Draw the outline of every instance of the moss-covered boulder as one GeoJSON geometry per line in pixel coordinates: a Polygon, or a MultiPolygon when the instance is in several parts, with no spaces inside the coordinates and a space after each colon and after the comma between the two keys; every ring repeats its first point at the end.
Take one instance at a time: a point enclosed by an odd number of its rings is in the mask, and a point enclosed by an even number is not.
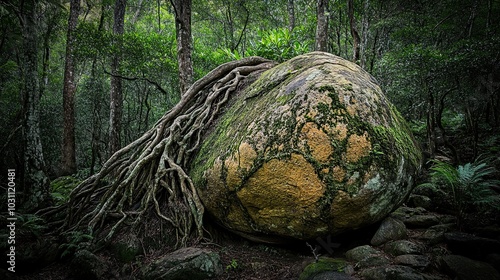
{"type": "Polygon", "coordinates": [[[319,52],[315,52],[294,58],[265,72],[254,82],[236,95],[207,136],[192,164],[190,175],[209,214],[224,227],[252,239],[275,242],[289,238],[303,240],[352,230],[377,222],[402,203],[411,190],[414,177],[420,166],[421,156],[404,120],[383,94],[375,79],[355,64],[333,55],[319,52]]]}

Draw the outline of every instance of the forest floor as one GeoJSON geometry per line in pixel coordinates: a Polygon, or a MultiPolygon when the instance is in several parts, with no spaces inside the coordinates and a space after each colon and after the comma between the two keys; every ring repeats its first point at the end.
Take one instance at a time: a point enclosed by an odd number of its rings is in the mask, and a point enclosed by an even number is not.
{"type": "MultiPolygon", "coordinates": [[[[298,277],[307,264],[313,261],[312,253],[308,255],[304,250],[296,250],[292,247],[273,246],[253,243],[236,238],[237,239],[229,239],[220,244],[205,244],[200,246],[219,253],[224,271],[221,275],[213,279],[218,280],[240,279],[243,280],[263,280],[298,279],[298,277]]],[[[37,271],[31,273],[8,279],[33,280],[67,280],[72,279],[69,262],[55,262],[37,271]]],[[[111,268],[116,275],[123,268],[116,266],[111,268]]],[[[127,279],[121,272],[118,279],[127,279]]],[[[128,279],[136,279],[134,276],[130,276],[128,279]]],[[[135,267],[139,271],[142,267],[135,267]]]]}
{"type": "MultiPolygon", "coordinates": [[[[315,260],[314,255],[305,241],[283,245],[271,245],[252,242],[227,232],[217,231],[213,242],[202,243],[195,246],[220,254],[223,271],[215,280],[286,280],[297,279],[306,266],[315,260]]],[[[329,257],[344,258],[347,250],[360,245],[369,244],[371,238],[379,226],[379,223],[345,235],[336,236],[333,241],[341,246],[329,257]]],[[[40,269],[24,275],[17,274],[16,278],[8,277],[4,279],[37,280],[41,279],[52,280],[65,280],[76,279],[71,277],[70,261],[58,261],[40,269]]],[[[126,264],[115,262],[109,252],[98,253],[98,257],[110,265],[110,274],[115,276],[108,279],[133,280],[140,278],[142,266],[139,261],[126,264]]],[[[148,258],[154,258],[169,253],[158,249],[148,258]]],[[[325,250],[319,249],[319,254],[329,255],[325,250]]],[[[409,235],[414,235],[412,229],[408,229],[409,235]]],[[[483,223],[480,216],[475,222],[483,223]]],[[[309,241],[314,246],[318,245],[313,241],[309,241]]],[[[11,272],[6,276],[12,276],[11,272]]]]}

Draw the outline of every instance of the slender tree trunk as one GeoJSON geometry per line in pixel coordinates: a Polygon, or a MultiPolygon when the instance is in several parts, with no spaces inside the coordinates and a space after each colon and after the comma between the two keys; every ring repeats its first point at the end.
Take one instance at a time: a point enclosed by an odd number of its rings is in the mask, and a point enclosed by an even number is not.
{"type": "Polygon", "coordinates": [[[436,152],[436,125],[435,106],[435,102],[434,95],[432,91],[427,84],[427,82],[425,82],[425,88],[427,92],[427,131],[428,147],[431,157],[435,157],[434,156],[436,152]]]}
{"type": "Polygon", "coordinates": [[[113,32],[115,37],[115,43],[118,47],[117,52],[113,55],[111,63],[111,74],[110,103],[110,116],[109,139],[109,154],[110,156],[121,148],[121,130],[123,106],[122,81],[119,76],[119,72],[121,57],[121,42],[124,31],[124,18],[126,6],[126,0],[115,0],[113,32]]]}
{"type": "Polygon", "coordinates": [[[369,35],[370,27],[370,0],[365,0],[364,3],[362,19],[362,27],[361,31],[362,35],[362,39],[360,43],[360,66],[365,70],[368,62],[368,53],[367,51],[369,35]]]}
{"type": "Polygon", "coordinates": [[[353,61],[357,63],[360,59],[360,42],[361,40],[357,30],[356,25],[354,14],[354,5],[353,0],[347,0],[348,12],[349,21],[350,25],[350,29],[351,35],[353,39],[353,61]]]}
{"type": "Polygon", "coordinates": [[[170,0],[175,12],[176,33],[177,41],[177,52],[179,71],[180,94],[183,95],[191,85],[193,81],[192,51],[193,48],[191,34],[191,10],[192,4],[191,0],[170,0]]]}
{"type": "MultiPolygon", "coordinates": [[[[92,130],[91,153],[90,175],[93,175],[95,170],[96,165],[101,165],[103,160],[105,157],[106,150],[102,148],[103,144],[102,143],[102,116],[101,112],[102,108],[102,94],[103,90],[102,87],[102,83],[96,75],[97,69],[97,56],[94,56],[92,63],[91,72],[90,85],[91,83],[91,100],[93,105],[92,110],[92,130]]],[[[105,11],[107,8],[106,4],[102,3],[100,16],[98,28],[98,32],[101,32],[104,26],[105,15],[105,11]]]]}
{"type": "Polygon", "coordinates": [[[135,12],[131,22],[133,26],[134,25],[137,21],[141,12],[142,8],[143,0],[139,0],[139,2],[137,4],[137,8],[135,12]]]}
{"type": "Polygon", "coordinates": [[[326,14],[328,7],[328,0],[317,0],[317,22],[315,46],[315,51],[327,51],[328,33],[328,18],[326,14]]]}
{"type": "Polygon", "coordinates": [[[38,51],[38,41],[37,43],[38,26],[36,10],[37,1],[31,0],[24,3],[23,10],[20,15],[23,43],[23,47],[22,51],[23,55],[23,108],[24,112],[23,127],[24,156],[23,191],[23,205],[26,210],[31,210],[38,209],[45,206],[50,203],[49,185],[49,181],[44,171],[45,166],[39,126],[40,118],[40,98],[37,55],[38,51]]]}
{"type": "Polygon", "coordinates": [[[76,162],[75,127],[75,93],[76,93],[74,52],[75,37],[74,33],[78,22],[78,18],[80,10],[80,0],[71,0],[70,5],[70,13],[68,21],[67,39],[66,46],[66,55],[64,76],[63,97],[63,115],[64,117],[62,151],[61,175],[68,175],[76,172],[76,162]]]}
{"type": "Polygon", "coordinates": [[[295,27],[295,9],[294,0],[288,0],[287,5],[288,17],[289,19],[288,24],[288,28],[291,33],[295,27]]]}

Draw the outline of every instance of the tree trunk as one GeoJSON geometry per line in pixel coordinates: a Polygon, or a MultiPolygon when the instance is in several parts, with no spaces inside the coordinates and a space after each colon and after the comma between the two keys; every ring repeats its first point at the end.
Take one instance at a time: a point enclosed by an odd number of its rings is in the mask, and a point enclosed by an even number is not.
{"type": "Polygon", "coordinates": [[[111,66],[111,75],[110,102],[110,114],[109,137],[109,155],[111,155],[120,149],[121,145],[121,129],[123,105],[122,86],[122,82],[119,76],[119,72],[121,57],[121,37],[124,32],[124,18],[126,6],[126,0],[116,0],[114,10],[114,20],[113,31],[115,38],[115,45],[118,46],[117,51],[112,57],[111,66]]]}
{"type": "Polygon", "coordinates": [[[315,51],[327,51],[328,33],[328,17],[326,16],[326,12],[328,9],[328,0],[317,0],[317,24],[315,41],[315,51]]]}
{"type": "Polygon", "coordinates": [[[75,42],[75,34],[80,8],[80,0],[71,0],[70,5],[70,13],[68,21],[65,68],[64,75],[63,98],[63,117],[64,117],[62,150],[61,175],[68,175],[76,172],[75,131],[75,95],[76,91],[75,74],[75,64],[73,51],[75,42]]]}
{"type": "MultiPolygon", "coordinates": [[[[92,110],[92,130],[91,153],[90,175],[93,175],[96,165],[101,165],[102,161],[105,157],[106,150],[102,148],[102,124],[103,122],[101,113],[103,101],[102,103],[102,94],[103,90],[102,85],[103,84],[96,75],[97,69],[97,55],[95,55],[92,62],[90,79],[91,91],[92,110]]],[[[103,3],[101,6],[100,18],[99,19],[98,32],[102,31],[104,25],[105,11],[108,7],[103,3]]]]}
{"type": "Polygon", "coordinates": [[[289,19],[288,24],[288,28],[290,32],[291,33],[295,27],[295,13],[294,0],[288,0],[287,5],[288,17],[289,19]]]}
{"type": "Polygon", "coordinates": [[[427,92],[427,120],[426,118],[427,125],[427,133],[428,147],[431,158],[435,157],[436,151],[436,123],[435,108],[435,104],[434,95],[432,91],[429,87],[426,81],[424,85],[427,92]]]}
{"type": "Polygon", "coordinates": [[[37,1],[31,0],[24,3],[23,10],[20,14],[23,42],[23,92],[23,108],[24,112],[23,127],[24,157],[23,196],[23,207],[28,211],[41,208],[48,205],[50,201],[49,186],[49,181],[44,171],[45,166],[39,126],[40,118],[40,95],[39,86],[37,54],[38,49],[37,42],[38,27],[36,9],[37,1]]]}
{"type": "Polygon", "coordinates": [[[368,56],[367,51],[369,35],[370,27],[370,2],[369,0],[365,0],[362,17],[362,25],[361,29],[362,37],[360,44],[360,66],[365,70],[368,62],[368,56]]]}
{"type": "Polygon", "coordinates": [[[192,50],[193,48],[191,34],[191,10],[192,4],[191,0],[170,0],[175,12],[176,33],[177,41],[177,52],[179,71],[179,82],[181,95],[183,95],[193,82],[192,50]]]}
{"type": "Polygon", "coordinates": [[[354,16],[354,5],[353,0],[347,0],[348,11],[348,15],[349,19],[351,36],[353,37],[353,62],[357,63],[360,59],[360,41],[361,41],[360,37],[356,28],[356,24],[354,16]]]}

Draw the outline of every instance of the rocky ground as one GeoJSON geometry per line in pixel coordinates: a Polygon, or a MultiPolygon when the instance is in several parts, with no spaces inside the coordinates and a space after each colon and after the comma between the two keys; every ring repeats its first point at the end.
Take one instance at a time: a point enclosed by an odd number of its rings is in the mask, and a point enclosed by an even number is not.
{"type": "MultiPolygon", "coordinates": [[[[289,279],[310,280],[333,279],[362,279],[435,280],[442,279],[481,280],[500,279],[500,227],[496,224],[487,224],[483,221],[476,221],[478,226],[465,230],[457,228],[457,219],[452,215],[442,214],[438,206],[426,196],[414,194],[406,203],[381,222],[371,227],[329,239],[327,237],[307,242],[300,242],[278,246],[253,243],[227,233],[220,235],[215,242],[208,242],[164,255],[160,249],[153,254],[139,254],[133,259],[117,261],[115,253],[106,252],[97,255],[85,250],[78,251],[73,258],[47,264],[43,264],[44,259],[28,259],[29,268],[33,272],[23,275],[21,270],[15,276],[3,270],[1,279],[193,279],[289,279]]],[[[477,216],[477,220],[486,218],[477,216]]]]}

